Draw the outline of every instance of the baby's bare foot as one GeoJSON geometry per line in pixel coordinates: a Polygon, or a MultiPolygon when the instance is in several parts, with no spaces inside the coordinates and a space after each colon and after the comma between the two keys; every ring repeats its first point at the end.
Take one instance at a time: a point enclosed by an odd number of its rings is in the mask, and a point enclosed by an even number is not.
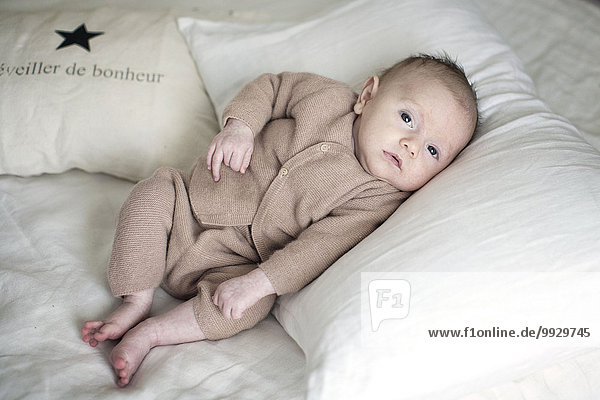
{"type": "Polygon", "coordinates": [[[194,311],[193,299],[179,305],[169,312],[146,319],[127,332],[121,341],[112,351],[110,359],[118,378],[117,384],[122,387],[128,385],[145,357],[153,347],[158,346],[194,342],[206,339],[198,324],[194,311]]]}
{"type": "Polygon", "coordinates": [[[151,308],[154,291],[154,289],[148,289],[124,297],[123,303],[112,313],[105,320],[86,321],[81,331],[83,341],[94,347],[99,343],[108,339],[113,340],[121,338],[127,331],[137,324],[147,316],[151,308]]]}
{"type": "Polygon", "coordinates": [[[148,324],[144,321],[127,332],[119,344],[113,350],[110,357],[111,362],[116,372],[118,379],[117,384],[121,387],[128,385],[132,377],[135,373],[143,360],[148,353],[155,345],[153,339],[156,335],[152,328],[152,324],[148,324]]]}

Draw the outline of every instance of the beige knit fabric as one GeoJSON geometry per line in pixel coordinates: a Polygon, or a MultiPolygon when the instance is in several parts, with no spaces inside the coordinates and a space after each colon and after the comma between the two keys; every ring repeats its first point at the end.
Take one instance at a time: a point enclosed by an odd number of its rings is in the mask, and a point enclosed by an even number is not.
{"type": "Polygon", "coordinates": [[[194,311],[201,329],[208,339],[213,340],[228,337],[253,326],[267,315],[275,299],[274,295],[266,297],[244,313],[240,320],[230,320],[223,318],[221,312],[212,302],[212,296],[219,284],[234,277],[246,274],[256,267],[258,256],[252,244],[248,226],[232,227],[205,227],[198,223],[191,212],[186,184],[189,178],[179,171],[168,168],[161,168],[151,177],[137,184],[122,208],[109,267],[109,283],[114,296],[121,296],[161,285],[166,291],[177,298],[186,299],[194,297],[194,311]]]}
{"type": "Polygon", "coordinates": [[[267,275],[278,295],[299,290],[319,275],[336,260],[381,224],[409,195],[366,173],[354,156],[352,142],[352,126],[356,116],[352,109],[357,95],[344,84],[312,74],[283,73],[279,75],[265,74],[246,86],[225,110],[224,119],[232,117],[246,121],[255,133],[255,147],[249,169],[243,175],[223,166],[220,182],[214,182],[202,156],[190,176],[169,168],[159,169],[152,177],[137,184],[122,209],[109,268],[109,280],[113,293],[118,296],[161,285],[174,296],[185,298],[195,296],[194,309],[201,328],[209,339],[227,337],[252,326],[266,316],[276,296],[267,296],[245,313],[241,320],[225,320],[210,299],[219,283],[248,272],[258,265],[267,275]]]}
{"type": "Polygon", "coordinates": [[[364,171],[354,154],[352,140],[352,127],[356,117],[352,108],[358,96],[345,84],[310,73],[283,73],[278,75],[264,74],[243,88],[224,111],[223,119],[234,118],[245,121],[255,133],[255,147],[249,169],[243,175],[228,168],[222,170],[220,182],[215,183],[204,162],[199,162],[191,177],[190,198],[197,218],[204,223],[227,226],[240,225],[252,225],[251,234],[261,260],[260,267],[268,276],[278,295],[299,290],[319,275],[337,259],[381,224],[409,195],[374,177],[364,171]]]}

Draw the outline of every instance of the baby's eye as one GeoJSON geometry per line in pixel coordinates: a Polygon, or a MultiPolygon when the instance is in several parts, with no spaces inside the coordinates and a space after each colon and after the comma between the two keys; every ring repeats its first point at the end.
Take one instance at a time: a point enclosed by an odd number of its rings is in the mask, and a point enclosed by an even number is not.
{"type": "Polygon", "coordinates": [[[412,119],[410,115],[404,112],[402,114],[401,112],[401,117],[404,122],[411,128],[413,127],[413,124],[412,119]]]}
{"type": "Polygon", "coordinates": [[[437,159],[439,156],[437,149],[433,146],[428,144],[427,149],[431,155],[433,157],[437,159]]]}

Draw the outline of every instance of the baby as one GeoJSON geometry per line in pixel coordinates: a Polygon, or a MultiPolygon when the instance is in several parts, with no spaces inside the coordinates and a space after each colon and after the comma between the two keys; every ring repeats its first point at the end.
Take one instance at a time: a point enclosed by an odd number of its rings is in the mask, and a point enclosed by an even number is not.
{"type": "Polygon", "coordinates": [[[206,160],[199,160],[190,174],[164,167],[136,185],[121,210],[109,266],[109,283],[114,296],[123,296],[123,302],[107,319],[84,322],[83,340],[93,346],[108,339],[122,339],[111,353],[110,361],[117,373],[119,386],[127,385],[148,352],[156,346],[225,338],[255,325],[268,315],[276,296],[300,290],[385,221],[412,192],[418,189],[446,167],[469,142],[478,122],[476,95],[460,67],[446,57],[418,56],[405,59],[379,76],[369,77],[358,96],[345,84],[309,73],[264,74],[243,88],[223,112],[224,128],[211,143],[206,160]],[[155,289],[160,286],[173,296],[187,300],[167,313],[148,318],[155,289]]]}

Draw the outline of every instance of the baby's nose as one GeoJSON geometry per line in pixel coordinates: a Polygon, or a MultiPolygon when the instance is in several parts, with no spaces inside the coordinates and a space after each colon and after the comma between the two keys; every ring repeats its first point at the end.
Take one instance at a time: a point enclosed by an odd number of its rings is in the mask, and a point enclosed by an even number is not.
{"type": "Polygon", "coordinates": [[[402,139],[400,142],[401,146],[407,151],[411,158],[414,158],[418,156],[418,148],[419,148],[418,144],[414,143],[414,141],[411,141],[407,139],[402,139]]]}

